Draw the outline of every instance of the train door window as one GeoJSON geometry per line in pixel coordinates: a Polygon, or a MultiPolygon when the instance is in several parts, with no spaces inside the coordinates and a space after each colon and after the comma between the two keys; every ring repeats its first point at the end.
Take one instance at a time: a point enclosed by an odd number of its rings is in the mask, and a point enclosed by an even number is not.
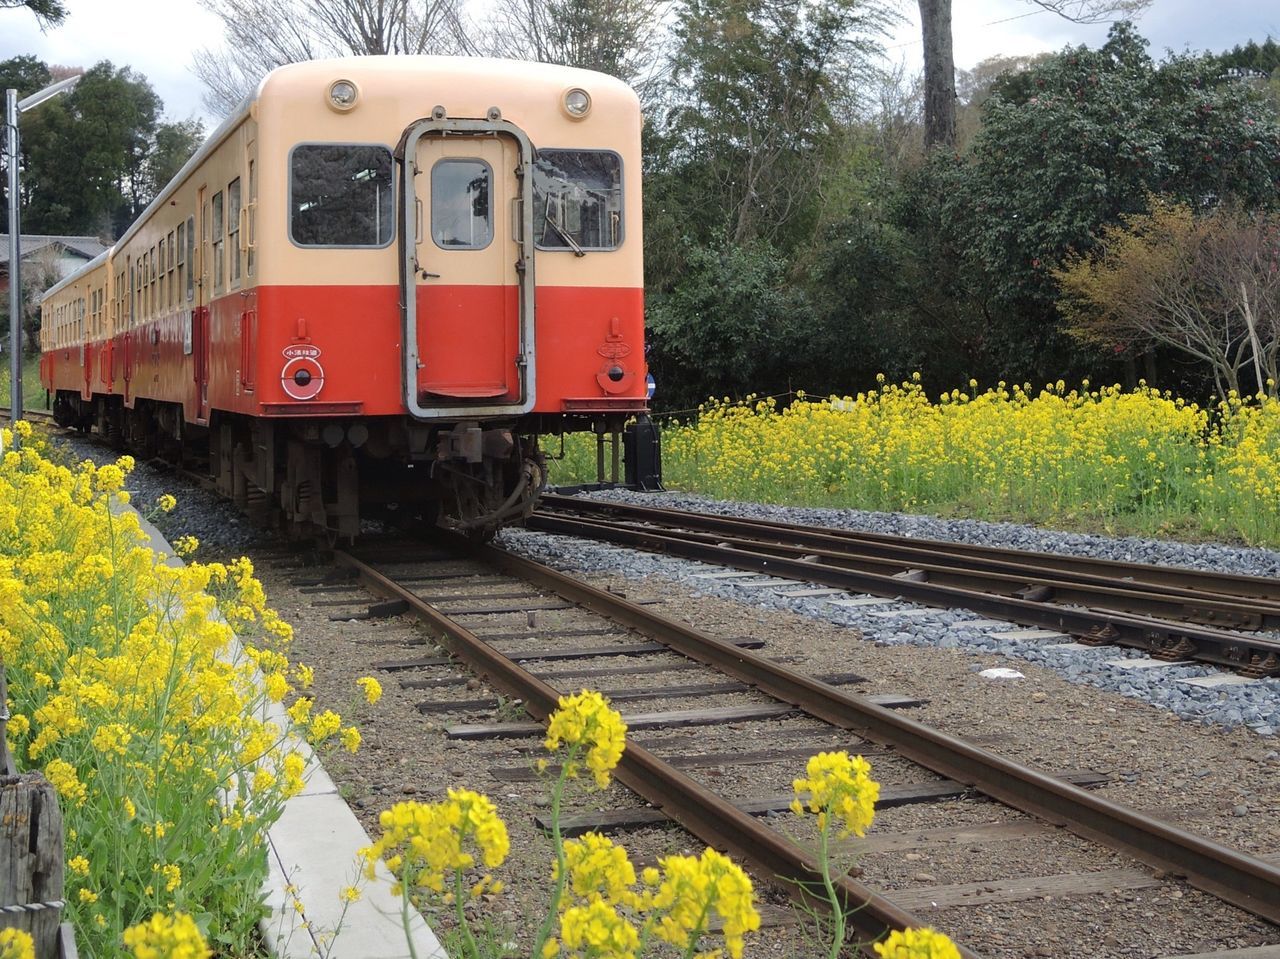
{"type": "Polygon", "coordinates": [[[445,250],[482,249],[489,245],[493,236],[492,198],[493,192],[493,174],[490,165],[479,159],[450,159],[439,160],[431,170],[431,229],[434,243],[445,250]]]}
{"type": "Polygon", "coordinates": [[[186,237],[185,254],[187,266],[186,291],[186,302],[191,303],[194,299],[195,271],[195,225],[194,216],[190,216],[186,224],[186,237]]]}
{"type": "Polygon", "coordinates": [[[255,268],[256,225],[257,188],[256,162],[251,159],[248,163],[248,174],[249,188],[246,243],[246,271],[248,275],[253,276],[255,268]]]}
{"type": "Polygon", "coordinates": [[[225,245],[224,220],[224,199],[222,191],[212,195],[212,239],[213,283],[215,292],[220,292],[224,285],[224,261],[223,256],[225,245]]]}
{"type": "Polygon", "coordinates": [[[537,248],[545,250],[614,250],[622,243],[622,161],[619,155],[611,151],[544,149],[538,151],[534,164],[534,232],[537,248]]]}
{"type": "Polygon", "coordinates": [[[237,177],[228,185],[227,196],[227,228],[228,238],[229,276],[230,283],[233,287],[239,284],[241,273],[241,249],[240,245],[241,235],[240,225],[241,205],[241,181],[237,177]]]}
{"type": "Polygon", "coordinates": [[[294,147],[290,156],[289,202],[291,239],[296,245],[327,247],[385,247],[391,243],[394,225],[394,187],[391,150],[383,146],[344,144],[301,144],[294,147]]]}

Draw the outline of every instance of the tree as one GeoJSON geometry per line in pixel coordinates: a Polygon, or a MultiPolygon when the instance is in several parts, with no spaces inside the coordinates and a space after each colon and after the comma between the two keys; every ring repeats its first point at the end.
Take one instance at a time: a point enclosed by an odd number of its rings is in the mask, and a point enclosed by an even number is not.
{"type": "Polygon", "coordinates": [[[153,148],[147,159],[146,175],[149,195],[154,197],[170,182],[205,139],[203,124],[197,118],[184,121],[162,122],[156,127],[153,148]]]}
{"type": "Polygon", "coordinates": [[[662,32],[659,26],[670,8],[670,0],[497,0],[483,35],[487,38],[483,51],[489,55],[572,66],[600,71],[621,79],[645,93],[656,81],[662,32]]]}
{"type": "MultiPolygon", "coordinates": [[[[951,7],[951,0],[918,0],[922,30],[925,82],[925,148],[955,146],[956,128],[956,106],[951,7]]],[[[1077,23],[1099,23],[1130,16],[1146,8],[1152,0],[1028,0],[1036,5],[1077,23]]]]}
{"type": "Polygon", "coordinates": [[[201,4],[223,22],[226,45],[220,50],[205,48],[195,53],[194,71],[207,88],[203,101],[211,111],[226,116],[254,89],[262,76],[279,66],[318,58],[359,55],[475,52],[463,21],[461,0],[200,0],[201,4]]]}
{"type": "Polygon", "coordinates": [[[1274,397],[1280,376],[1280,217],[1219,206],[1199,216],[1186,203],[1156,202],[1151,212],[1125,217],[1122,224],[1107,227],[1091,255],[1073,255],[1054,276],[1066,294],[1061,304],[1069,332],[1087,343],[1118,352],[1137,352],[1163,345],[1211,368],[1218,395],[1242,391],[1243,381],[1274,397]]]}
{"type": "Polygon", "coordinates": [[[146,80],[127,67],[118,69],[106,60],[87,70],[70,95],[48,102],[24,120],[24,142],[27,146],[28,170],[24,180],[24,225],[29,232],[56,234],[116,234],[143,209],[153,196],[147,170],[161,102],[146,80]]]}
{"type": "Polygon", "coordinates": [[[884,9],[866,0],[682,0],[675,29],[676,43],[669,94],[651,132],[650,172],[657,176],[655,195],[666,201],[665,189],[679,197],[680,227],[705,239],[717,232],[736,245],[759,237],[788,250],[800,236],[812,236],[813,214],[822,206],[823,168],[839,157],[832,140],[853,83],[870,74],[870,59],[886,21],[884,9]]]}
{"type": "Polygon", "coordinates": [[[65,0],[0,0],[0,9],[27,8],[36,16],[42,30],[59,25],[64,21],[68,13],[65,4],[65,0]]]}

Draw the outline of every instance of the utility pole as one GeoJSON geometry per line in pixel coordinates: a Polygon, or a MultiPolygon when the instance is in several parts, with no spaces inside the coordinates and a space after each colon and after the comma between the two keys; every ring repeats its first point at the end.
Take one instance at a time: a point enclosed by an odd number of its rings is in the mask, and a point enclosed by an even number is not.
{"type": "MultiPolygon", "coordinates": [[[[17,89],[6,90],[5,124],[7,136],[9,260],[10,367],[11,371],[10,422],[14,427],[22,415],[22,306],[19,189],[19,166],[20,146],[18,121],[21,114],[34,108],[56,95],[70,90],[81,78],[77,75],[55,83],[21,100],[17,99],[17,89]]],[[[14,447],[19,443],[16,428],[12,434],[14,447]]],[[[0,455],[4,445],[0,440],[0,455]]]]}

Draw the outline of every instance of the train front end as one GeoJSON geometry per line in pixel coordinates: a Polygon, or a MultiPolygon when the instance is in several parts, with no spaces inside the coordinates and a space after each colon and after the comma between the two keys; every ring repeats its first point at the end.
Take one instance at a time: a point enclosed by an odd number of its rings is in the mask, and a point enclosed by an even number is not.
{"type": "Polygon", "coordinates": [[[351,532],[350,502],[362,513],[439,514],[456,528],[491,529],[528,511],[545,475],[537,437],[548,432],[613,429],[646,407],[640,204],[640,117],[637,97],[623,84],[602,74],[545,65],[471,59],[388,57],[316,62],[280,69],[265,80],[255,107],[264,173],[274,168],[281,181],[260,191],[259,222],[283,222],[288,243],[261,245],[255,350],[258,415],[286,425],[292,449],[283,456],[295,484],[313,482],[327,488],[325,526],[351,532]]]}

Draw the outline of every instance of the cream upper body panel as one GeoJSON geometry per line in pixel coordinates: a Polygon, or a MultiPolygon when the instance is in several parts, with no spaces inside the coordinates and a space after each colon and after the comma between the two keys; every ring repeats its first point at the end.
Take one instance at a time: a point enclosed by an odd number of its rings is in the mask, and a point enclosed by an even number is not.
{"type": "Polygon", "coordinates": [[[640,172],[640,113],[637,95],[621,81],[590,71],[540,64],[469,58],[387,56],[315,61],[280,68],[264,78],[250,113],[257,122],[259,284],[394,284],[399,282],[397,244],[381,249],[300,247],[291,240],[289,226],[290,152],[299,144],[340,143],[382,145],[393,150],[405,130],[440,106],[449,118],[484,119],[493,107],[528,136],[535,149],[613,150],[623,161],[623,233],[618,249],[577,256],[568,251],[538,251],[535,276],[539,285],[640,287],[643,283],[640,172]],[[562,106],[564,94],[575,87],[588,91],[592,107],[584,119],[572,120],[562,106]],[[340,79],[354,84],[359,94],[353,107],[342,112],[329,105],[329,87],[340,79]]]}

